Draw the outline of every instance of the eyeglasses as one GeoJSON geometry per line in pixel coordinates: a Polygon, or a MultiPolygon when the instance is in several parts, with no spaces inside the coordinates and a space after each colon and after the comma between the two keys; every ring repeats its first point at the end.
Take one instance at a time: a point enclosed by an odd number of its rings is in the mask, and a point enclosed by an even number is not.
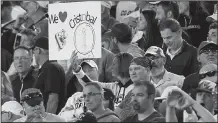
{"type": "Polygon", "coordinates": [[[160,57],[154,55],[148,54],[149,55],[145,55],[151,60],[159,59],[160,57]]]}
{"type": "Polygon", "coordinates": [[[26,61],[30,59],[31,58],[29,58],[22,56],[20,57],[14,57],[13,60],[16,61],[20,61],[18,60],[25,61],[26,61]]]}
{"type": "Polygon", "coordinates": [[[199,74],[200,79],[204,79],[206,76],[211,77],[215,76],[215,75],[218,71],[211,71],[201,74],[199,74]]]}
{"type": "Polygon", "coordinates": [[[91,92],[87,94],[83,94],[83,96],[84,98],[89,97],[93,97],[97,95],[101,95],[103,93],[93,93],[91,92]]]}
{"type": "Polygon", "coordinates": [[[36,98],[40,97],[41,99],[43,97],[41,93],[30,93],[32,94],[25,95],[22,99],[21,101],[25,101],[36,98]]]}
{"type": "Polygon", "coordinates": [[[218,50],[216,49],[204,49],[200,51],[200,54],[205,53],[205,54],[209,54],[211,51],[213,54],[218,53],[218,50]]]}

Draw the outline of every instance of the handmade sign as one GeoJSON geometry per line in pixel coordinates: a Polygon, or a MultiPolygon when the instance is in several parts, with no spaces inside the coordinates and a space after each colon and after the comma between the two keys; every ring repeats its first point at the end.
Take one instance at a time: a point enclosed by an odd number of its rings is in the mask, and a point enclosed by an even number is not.
{"type": "Polygon", "coordinates": [[[78,57],[81,58],[100,58],[101,56],[101,2],[99,1],[89,1],[85,2],[81,2],[61,3],[49,4],[48,11],[49,9],[49,60],[66,60],[70,59],[71,54],[75,49],[78,53],[78,57]]]}

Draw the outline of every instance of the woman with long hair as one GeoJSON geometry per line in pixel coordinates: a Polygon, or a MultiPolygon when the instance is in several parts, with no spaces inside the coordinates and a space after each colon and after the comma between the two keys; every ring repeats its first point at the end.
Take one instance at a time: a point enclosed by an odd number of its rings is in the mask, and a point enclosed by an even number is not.
{"type": "Polygon", "coordinates": [[[140,17],[137,27],[139,31],[143,31],[143,35],[142,38],[137,41],[138,42],[138,46],[145,51],[151,46],[155,46],[162,47],[162,41],[159,30],[158,31],[157,22],[155,19],[156,14],[155,11],[151,10],[144,10],[146,11],[142,11],[140,17]]]}
{"type": "Polygon", "coordinates": [[[1,104],[2,106],[5,102],[10,101],[11,101],[15,100],[12,88],[11,82],[9,78],[6,74],[5,72],[1,71],[1,104]]]}

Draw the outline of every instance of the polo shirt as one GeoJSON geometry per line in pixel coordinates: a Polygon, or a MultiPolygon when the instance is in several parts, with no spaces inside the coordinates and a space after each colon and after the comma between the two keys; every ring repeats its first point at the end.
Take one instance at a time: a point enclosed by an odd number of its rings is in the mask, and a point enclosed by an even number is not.
{"type": "Polygon", "coordinates": [[[197,71],[197,63],[198,65],[197,58],[197,49],[193,46],[189,44],[185,41],[183,41],[182,47],[180,52],[171,59],[169,55],[166,52],[167,48],[164,48],[164,52],[166,56],[166,62],[165,66],[166,70],[173,73],[178,75],[182,75],[186,77],[187,76],[197,71]]]}
{"type": "Polygon", "coordinates": [[[47,104],[49,96],[50,93],[54,93],[58,94],[59,100],[58,104],[57,113],[59,112],[64,105],[65,101],[65,76],[64,69],[55,61],[46,61],[42,66],[40,70],[38,75],[38,79],[35,85],[35,88],[38,88],[42,92],[44,100],[44,104],[45,108],[47,108],[47,104]]]}
{"type": "Polygon", "coordinates": [[[19,73],[17,73],[13,75],[9,76],[11,81],[12,87],[14,94],[14,96],[19,103],[20,101],[20,92],[21,90],[21,94],[25,89],[32,88],[33,88],[35,83],[36,83],[37,79],[37,75],[38,71],[33,68],[35,67],[31,66],[30,70],[24,78],[23,81],[23,85],[22,87],[22,83],[20,78],[18,74],[19,73]]]}

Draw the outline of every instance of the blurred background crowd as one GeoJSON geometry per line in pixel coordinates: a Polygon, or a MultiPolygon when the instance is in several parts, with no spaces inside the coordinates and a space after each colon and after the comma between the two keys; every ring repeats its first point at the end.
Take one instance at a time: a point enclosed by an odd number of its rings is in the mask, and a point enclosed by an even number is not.
{"type": "Polygon", "coordinates": [[[64,0],[66,1],[1,1],[1,101],[2,110],[1,117],[3,122],[117,122],[217,122],[217,58],[218,54],[217,33],[217,13],[218,15],[217,1],[108,1],[101,1],[101,15],[102,57],[97,59],[78,59],[77,52],[73,52],[69,60],[49,60],[48,15],[48,4],[69,3],[77,1],[64,0]]]}

